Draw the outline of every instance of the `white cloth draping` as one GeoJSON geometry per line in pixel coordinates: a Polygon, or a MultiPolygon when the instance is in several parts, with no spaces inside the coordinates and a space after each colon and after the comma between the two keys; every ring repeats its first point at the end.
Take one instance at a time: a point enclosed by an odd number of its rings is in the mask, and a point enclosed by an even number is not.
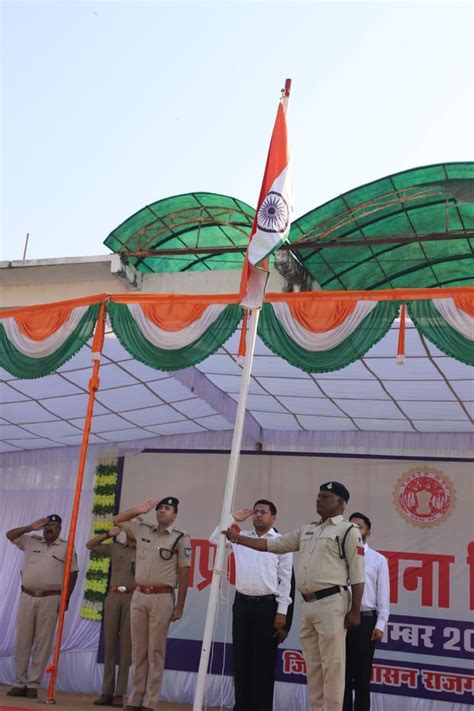
{"type": "MultiPolygon", "coordinates": [[[[9,529],[26,524],[49,513],[59,513],[63,518],[63,537],[67,537],[74,493],[79,452],[78,448],[69,447],[28,452],[17,452],[0,455],[0,559],[2,563],[0,582],[0,683],[10,684],[14,683],[14,662],[13,657],[16,617],[18,606],[22,553],[9,543],[4,534],[9,529]]],[[[96,662],[100,628],[97,623],[84,620],[79,616],[87,557],[85,542],[90,536],[94,472],[97,454],[104,456],[112,452],[92,446],[87,459],[76,538],[80,573],[66,618],[57,683],[57,690],[88,693],[99,692],[101,688],[103,667],[96,662]]],[[[472,707],[466,704],[455,704],[382,694],[372,694],[372,711],[441,711],[469,711],[472,707]]],[[[165,701],[192,703],[196,684],[197,673],[165,670],[161,695],[165,701]]],[[[275,689],[275,709],[289,711],[309,711],[306,685],[278,682],[275,689]]],[[[207,705],[229,708],[233,705],[233,681],[229,676],[209,675],[207,682],[207,705]]],[[[48,678],[42,680],[45,687],[48,678]]]]}
{"type": "Polygon", "coordinates": [[[55,352],[73,332],[78,326],[81,319],[84,315],[89,307],[87,306],[83,306],[72,309],[69,319],[53,333],[48,337],[39,341],[30,338],[20,330],[14,318],[10,317],[1,320],[4,327],[8,338],[14,347],[28,357],[43,358],[55,352]]]}
{"type": "Polygon", "coordinates": [[[373,301],[359,301],[351,314],[337,327],[320,333],[312,332],[301,325],[293,316],[287,303],[283,302],[276,302],[272,304],[275,315],[291,339],[297,343],[300,347],[313,352],[326,351],[334,348],[350,336],[368,314],[377,306],[377,302],[373,301]]]}
{"type": "Polygon", "coordinates": [[[155,346],[167,350],[179,349],[191,344],[201,337],[226,308],[226,304],[212,304],[208,306],[202,314],[200,318],[194,321],[182,329],[175,331],[167,331],[157,326],[147,319],[140,305],[141,304],[128,304],[128,308],[143,336],[155,346]]]}
{"type": "MultiPolygon", "coordinates": [[[[23,554],[7,540],[5,534],[9,529],[26,525],[39,518],[57,512],[63,519],[61,537],[67,539],[76,481],[79,448],[62,449],[49,449],[3,454],[0,458],[0,558],[2,562],[0,587],[0,683],[13,683],[13,659],[20,586],[20,573],[23,562],[23,554]]],[[[93,650],[96,656],[100,629],[96,623],[84,620],[79,615],[88,556],[85,544],[91,534],[91,513],[96,453],[92,447],[87,459],[77,526],[75,545],[79,562],[79,576],[65,619],[62,648],[63,652],[93,650]]]]}
{"type": "Polygon", "coordinates": [[[464,311],[458,308],[452,298],[447,298],[445,299],[433,299],[432,301],[433,305],[452,328],[453,328],[464,337],[469,340],[474,341],[474,318],[464,311]]]}
{"type": "MultiPolygon", "coordinates": [[[[371,711],[427,711],[471,711],[471,705],[461,703],[457,704],[417,698],[404,697],[372,693],[371,698],[371,711]]],[[[274,696],[274,711],[310,711],[308,702],[306,685],[282,682],[276,682],[274,696]]],[[[177,687],[181,689],[180,702],[192,704],[196,682],[197,674],[189,672],[165,671],[162,686],[162,698],[166,701],[175,701],[174,692],[177,687]]],[[[222,677],[218,675],[208,675],[207,679],[205,703],[210,707],[217,707],[232,708],[234,702],[233,683],[231,676],[222,677]]]]}

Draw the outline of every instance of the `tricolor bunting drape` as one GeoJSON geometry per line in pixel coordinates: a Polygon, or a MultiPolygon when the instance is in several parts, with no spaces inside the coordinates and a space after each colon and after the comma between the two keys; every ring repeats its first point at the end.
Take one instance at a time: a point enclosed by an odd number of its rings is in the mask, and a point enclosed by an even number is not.
{"type": "Polygon", "coordinates": [[[138,360],[152,367],[167,371],[172,371],[189,367],[204,360],[222,346],[235,331],[242,316],[242,310],[238,303],[238,295],[200,296],[154,296],[147,299],[143,296],[133,300],[129,297],[112,297],[109,306],[109,315],[113,329],[118,339],[125,349],[138,360]]]}
{"type": "Polygon", "coordinates": [[[105,299],[105,294],[73,300],[10,310],[0,312],[0,363],[3,368],[17,377],[29,379],[42,377],[56,370],[82,348],[92,335],[98,316],[100,305],[105,299]]]}
{"type": "Polygon", "coordinates": [[[446,354],[468,365],[474,365],[474,287],[454,287],[443,289],[400,289],[373,291],[326,291],[285,294],[267,294],[259,325],[259,336],[272,351],[295,366],[307,372],[328,372],[340,369],[361,357],[384,336],[399,313],[400,304],[407,303],[410,316],[418,331],[446,354]]]}
{"type": "Polygon", "coordinates": [[[399,310],[399,302],[385,302],[363,301],[345,302],[331,301],[325,302],[295,301],[290,304],[281,301],[264,304],[259,324],[258,334],[269,349],[296,367],[307,372],[327,372],[341,369],[362,356],[387,333],[399,310]]]}
{"type": "Polygon", "coordinates": [[[445,353],[450,356],[464,363],[472,365],[474,361],[474,296],[457,295],[451,297],[409,302],[409,314],[418,331],[445,353]]]}
{"type": "MultiPolygon", "coordinates": [[[[101,295],[86,298],[0,312],[0,366],[18,378],[38,378],[55,371],[78,351],[92,336],[100,305],[105,302],[115,337],[134,358],[158,370],[173,371],[189,367],[204,360],[218,350],[236,330],[242,317],[238,294],[200,295],[101,295]]],[[[386,334],[399,312],[400,304],[407,304],[409,316],[420,333],[446,354],[466,364],[474,365],[474,287],[459,287],[447,289],[407,289],[376,291],[313,292],[266,294],[257,333],[270,350],[296,367],[308,372],[327,372],[341,369],[361,357],[386,334]]]]}

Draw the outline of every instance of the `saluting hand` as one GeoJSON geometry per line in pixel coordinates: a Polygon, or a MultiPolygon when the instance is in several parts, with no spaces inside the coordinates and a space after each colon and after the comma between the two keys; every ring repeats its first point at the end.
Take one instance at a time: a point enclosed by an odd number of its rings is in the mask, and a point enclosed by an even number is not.
{"type": "Polygon", "coordinates": [[[253,511],[252,509],[241,509],[243,510],[238,510],[232,513],[232,516],[236,522],[243,522],[252,515],[253,511]]]}
{"type": "Polygon", "coordinates": [[[122,530],[120,526],[116,525],[108,531],[108,536],[111,537],[115,537],[119,535],[121,531],[122,530]]]}
{"type": "Polygon", "coordinates": [[[155,508],[159,500],[148,500],[136,508],[138,513],[144,513],[142,514],[148,513],[151,509],[155,508]]]}
{"type": "Polygon", "coordinates": [[[43,528],[48,522],[48,517],[44,517],[37,520],[30,524],[30,527],[34,530],[39,530],[43,528]]]}

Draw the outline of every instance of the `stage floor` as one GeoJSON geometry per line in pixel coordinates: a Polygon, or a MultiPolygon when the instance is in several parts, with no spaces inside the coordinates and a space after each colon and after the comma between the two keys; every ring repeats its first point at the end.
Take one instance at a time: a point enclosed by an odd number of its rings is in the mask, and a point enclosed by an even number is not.
{"type": "MultiPolygon", "coordinates": [[[[72,693],[58,692],[56,696],[56,704],[49,707],[63,711],[75,710],[88,711],[96,711],[100,708],[107,709],[112,709],[115,707],[98,707],[93,705],[93,702],[99,695],[78,694],[72,693]]],[[[21,698],[15,698],[7,697],[6,693],[10,687],[4,685],[0,685],[0,711],[14,711],[21,709],[31,711],[37,711],[48,708],[48,706],[41,704],[36,700],[21,698]]],[[[160,702],[160,711],[190,711],[193,707],[190,705],[160,702]]],[[[39,693],[40,698],[46,698],[46,691],[42,689],[39,693]]],[[[218,711],[218,709],[213,709],[209,708],[208,711],[218,711]]]]}

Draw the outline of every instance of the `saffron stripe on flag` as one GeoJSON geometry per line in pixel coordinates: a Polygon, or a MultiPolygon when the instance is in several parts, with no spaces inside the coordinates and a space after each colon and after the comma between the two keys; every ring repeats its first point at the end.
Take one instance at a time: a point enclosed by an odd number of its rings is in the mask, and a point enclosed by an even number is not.
{"type": "Polygon", "coordinates": [[[262,304],[269,271],[269,256],[280,247],[287,238],[290,230],[293,210],[292,190],[290,176],[286,118],[286,107],[289,95],[291,80],[287,80],[280,101],[268,153],[257,209],[252,227],[242,272],[240,289],[241,305],[247,308],[260,308],[262,304]]]}

